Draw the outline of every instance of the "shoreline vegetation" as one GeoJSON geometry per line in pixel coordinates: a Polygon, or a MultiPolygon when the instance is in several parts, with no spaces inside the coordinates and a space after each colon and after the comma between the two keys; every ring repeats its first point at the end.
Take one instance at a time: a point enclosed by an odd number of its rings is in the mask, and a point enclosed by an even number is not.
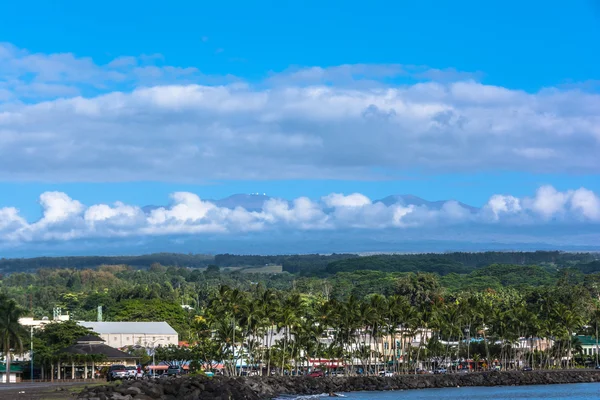
{"type": "Polygon", "coordinates": [[[127,381],[117,385],[110,385],[84,389],[77,398],[81,400],[101,399],[106,400],[152,400],[156,399],[167,400],[183,399],[190,400],[202,399],[235,400],[267,400],[281,396],[330,394],[360,391],[380,391],[487,386],[547,385],[552,384],[587,383],[600,382],[600,371],[590,370],[542,370],[527,372],[514,371],[492,372],[482,372],[466,374],[422,375],[401,375],[390,377],[360,376],[352,377],[313,378],[304,376],[296,377],[219,377],[209,378],[201,376],[177,378],[166,378],[153,381],[127,381]]]}
{"type": "MultiPolygon", "coordinates": [[[[548,252],[518,253],[494,252],[371,256],[319,255],[266,257],[221,255],[212,258],[230,270],[211,264],[202,269],[153,263],[145,269],[126,265],[102,265],[95,268],[40,268],[34,272],[14,272],[0,277],[0,304],[15,305],[19,315],[30,315],[40,319],[57,311],[68,311],[71,321],[96,320],[100,306],[104,321],[165,321],[179,333],[179,345],[149,347],[144,342],[121,349],[136,357],[145,369],[153,362],[184,367],[186,371],[231,376],[275,375],[284,376],[341,374],[373,376],[435,371],[442,372],[538,369],[593,367],[599,363],[600,309],[600,262],[595,254],[548,252]],[[265,269],[265,261],[282,262],[284,273],[250,273],[247,268],[265,269]],[[297,272],[291,273],[291,261],[295,262],[297,272]],[[499,260],[518,264],[498,264],[499,260]]],[[[53,379],[53,361],[72,361],[60,350],[72,345],[76,337],[49,334],[55,328],[70,327],[63,322],[33,332],[34,366],[44,379],[53,379]]],[[[13,326],[0,349],[5,354],[30,348],[30,335],[18,326],[10,307],[0,306],[13,326]]],[[[30,363],[22,363],[24,380],[29,378],[30,363]]],[[[87,331],[78,332],[78,337],[95,333],[87,331]]]]}

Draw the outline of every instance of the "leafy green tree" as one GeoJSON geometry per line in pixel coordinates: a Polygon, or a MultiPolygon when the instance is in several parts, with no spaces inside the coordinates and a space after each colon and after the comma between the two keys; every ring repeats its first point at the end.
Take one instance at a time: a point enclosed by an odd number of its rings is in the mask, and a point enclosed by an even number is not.
{"type": "Polygon", "coordinates": [[[115,304],[108,311],[108,319],[114,321],[165,321],[171,325],[184,339],[190,336],[189,327],[192,319],[188,312],[176,303],[168,302],[158,299],[145,300],[139,299],[125,300],[115,304]]]}
{"type": "Polygon", "coordinates": [[[19,322],[19,318],[24,315],[24,310],[13,300],[8,298],[4,295],[0,295],[0,348],[4,354],[6,359],[6,372],[7,382],[10,375],[11,353],[12,347],[18,351],[23,351],[23,339],[26,335],[26,331],[19,322]]]}
{"type": "Polygon", "coordinates": [[[433,302],[441,295],[442,289],[436,275],[429,273],[410,273],[405,276],[397,280],[396,294],[407,297],[412,305],[417,306],[433,302]]]}

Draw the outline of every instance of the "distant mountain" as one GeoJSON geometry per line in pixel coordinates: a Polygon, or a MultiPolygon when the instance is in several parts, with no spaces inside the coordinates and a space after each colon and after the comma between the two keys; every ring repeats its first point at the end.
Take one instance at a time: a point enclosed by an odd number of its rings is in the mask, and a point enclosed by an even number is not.
{"type": "MultiPolygon", "coordinates": [[[[249,211],[261,211],[265,202],[272,198],[264,194],[235,194],[222,199],[201,199],[210,202],[220,207],[232,209],[237,207],[241,207],[249,211]]],[[[143,212],[147,214],[153,210],[166,206],[147,205],[142,207],[143,212]]]]}
{"type": "MultiPolygon", "coordinates": [[[[235,194],[225,198],[216,200],[210,199],[202,199],[221,207],[232,209],[237,207],[241,207],[249,211],[261,211],[265,202],[272,198],[264,194],[255,193],[257,194],[235,194]]],[[[424,206],[433,210],[440,210],[448,200],[428,201],[417,196],[411,195],[391,195],[373,202],[380,202],[388,206],[399,204],[406,206],[412,205],[417,207],[424,206]]],[[[153,210],[164,206],[148,205],[141,208],[145,213],[149,213],[153,210]]],[[[471,212],[477,212],[479,208],[468,205],[461,202],[457,203],[471,212]]]]}
{"type": "Polygon", "coordinates": [[[223,199],[215,200],[208,200],[220,207],[229,208],[234,209],[232,208],[240,207],[244,208],[249,211],[258,211],[262,210],[264,203],[271,198],[264,194],[235,194],[230,196],[223,199]]]}
{"type": "MultiPolygon", "coordinates": [[[[380,202],[388,206],[396,204],[400,204],[404,206],[408,206],[412,205],[417,207],[424,206],[430,209],[435,210],[440,210],[443,206],[448,200],[428,201],[421,198],[417,196],[411,195],[391,195],[386,197],[379,200],[375,200],[374,202],[380,202]]],[[[460,206],[472,212],[477,212],[479,208],[471,206],[461,202],[457,202],[460,206]]]]}

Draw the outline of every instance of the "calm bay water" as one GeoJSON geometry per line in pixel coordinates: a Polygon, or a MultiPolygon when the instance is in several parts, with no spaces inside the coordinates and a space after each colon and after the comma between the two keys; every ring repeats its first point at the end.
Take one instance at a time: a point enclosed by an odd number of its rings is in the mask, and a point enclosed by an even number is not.
{"type": "MultiPolygon", "coordinates": [[[[525,399],[561,399],[584,400],[600,400],[600,383],[587,383],[583,384],[545,385],[505,387],[476,387],[432,389],[380,392],[364,392],[344,393],[344,400],[387,400],[406,399],[410,400],[425,399],[445,400],[466,399],[487,399],[502,400],[525,399]]],[[[331,397],[309,396],[313,399],[328,399],[331,397]]],[[[308,396],[301,399],[308,399],[308,396]]]]}

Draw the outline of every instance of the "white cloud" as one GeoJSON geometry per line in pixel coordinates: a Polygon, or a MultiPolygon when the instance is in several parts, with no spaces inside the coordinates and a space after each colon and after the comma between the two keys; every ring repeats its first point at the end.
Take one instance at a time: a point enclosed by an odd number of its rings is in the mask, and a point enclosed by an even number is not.
{"type": "Polygon", "coordinates": [[[239,206],[235,208],[225,208],[199,198],[195,193],[177,192],[172,195],[170,206],[157,208],[145,214],[139,206],[121,203],[85,205],[61,192],[46,192],[39,197],[43,213],[39,221],[27,222],[14,207],[0,208],[0,241],[14,244],[27,242],[64,241],[85,238],[157,236],[205,234],[234,234],[277,230],[300,231],[342,230],[349,228],[369,230],[393,229],[408,230],[437,227],[449,227],[461,225],[499,227],[521,226],[525,224],[532,226],[544,226],[548,224],[597,224],[600,220],[600,196],[584,188],[562,192],[545,185],[537,191],[534,197],[521,199],[508,195],[493,195],[482,209],[474,211],[468,210],[455,201],[449,201],[440,206],[428,205],[394,204],[386,205],[380,202],[373,202],[360,193],[348,194],[334,193],[315,201],[302,197],[289,201],[273,198],[267,200],[260,211],[249,211],[239,206]]]}
{"type": "Polygon", "coordinates": [[[500,220],[504,217],[509,218],[516,216],[521,219],[520,223],[554,220],[569,222],[581,221],[596,222],[600,221],[600,197],[590,190],[583,188],[561,192],[546,184],[538,189],[534,197],[519,199],[509,195],[493,195],[483,209],[492,212],[495,220],[500,220]],[[522,218],[534,220],[527,221],[522,218]]]}
{"type": "Polygon", "coordinates": [[[597,156],[600,150],[600,95],[567,88],[554,88],[532,93],[479,83],[456,71],[437,71],[419,67],[396,65],[346,65],[328,68],[300,68],[273,75],[263,82],[245,83],[230,77],[205,76],[194,68],[163,65],[163,60],[157,56],[119,57],[105,65],[71,54],[38,54],[0,43],[0,101],[0,180],[97,181],[165,180],[187,182],[226,179],[378,179],[381,171],[417,170],[431,172],[506,170],[536,172],[568,171],[595,174],[600,172],[597,156]],[[388,79],[399,76],[412,78],[412,83],[394,84],[388,79]]]}
{"type": "Polygon", "coordinates": [[[559,192],[554,188],[550,186],[544,186],[539,188],[535,196],[531,201],[531,208],[536,212],[545,218],[551,218],[557,216],[559,216],[565,212],[565,207],[571,196],[571,192],[559,192]]]}
{"type": "Polygon", "coordinates": [[[285,226],[302,229],[323,228],[327,228],[329,221],[328,217],[318,204],[305,197],[301,197],[294,200],[291,205],[287,201],[279,199],[270,199],[265,202],[262,213],[254,213],[256,217],[263,219],[271,225],[281,224],[285,226]]]}
{"type": "Polygon", "coordinates": [[[359,193],[354,193],[349,195],[345,195],[340,193],[333,193],[329,195],[322,198],[323,202],[329,207],[358,207],[365,206],[371,204],[371,200],[367,197],[359,193]]]}
{"type": "Polygon", "coordinates": [[[96,93],[125,88],[129,89],[142,85],[152,85],[176,81],[187,82],[213,81],[230,82],[232,77],[205,76],[198,69],[191,67],[182,68],[162,64],[162,55],[120,56],[105,64],[98,64],[88,57],[80,57],[71,53],[32,53],[25,49],[21,49],[9,43],[0,42],[0,101],[17,101],[21,99],[49,99],[61,97],[71,97],[79,94],[96,93]]]}
{"type": "Polygon", "coordinates": [[[20,230],[27,225],[27,221],[19,215],[19,209],[12,207],[6,207],[4,208],[0,208],[0,235],[10,238],[13,233],[20,230]]]}
{"type": "Polygon", "coordinates": [[[580,212],[583,217],[590,220],[596,221],[600,221],[600,198],[596,194],[591,191],[584,188],[580,188],[572,193],[571,198],[571,208],[577,212],[580,212]]]}
{"type": "Polygon", "coordinates": [[[493,215],[495,220],[498,220],[502,214],[509,213],[517,213],[522,210],[520,202],[518,198],[508,195],[497,195],[492,196],[489,200],[485,207],[491,211],[493,215]]]}

